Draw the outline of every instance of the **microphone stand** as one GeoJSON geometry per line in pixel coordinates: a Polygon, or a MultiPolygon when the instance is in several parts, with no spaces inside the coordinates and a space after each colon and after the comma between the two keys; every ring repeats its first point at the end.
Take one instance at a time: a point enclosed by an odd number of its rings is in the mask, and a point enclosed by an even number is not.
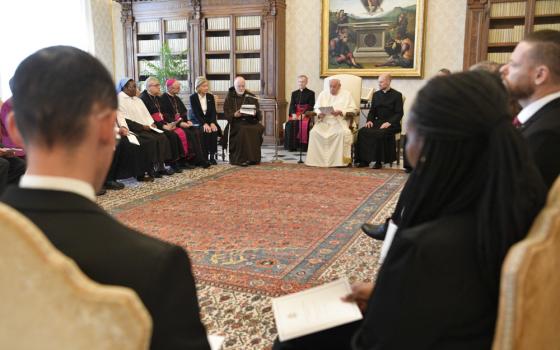
{"type": "MultiPolygon", "coordinates": [[[[302,155],[303,141],[302,143],[303,135],[302,123],[303,119],[303,114],[299,116],[299,145],[300,151],[298,164],[300,164],[304,163],[302,159],[302,155]]],[[[303,91],[301,90],[300,89],[300,94],[298,104],[301,104],[301,99],[303,91]]]]}
{"type": "Polygon", "coordinates": [[[274,123],[274,135],[275,149],[275,153],[273,158],[271,162],[274,163],[283,163],[283,161],[279,159],[278,158],[278,126],[277,124],[278,104],[276,99],[274,99],[275,104],[274,123]]]}

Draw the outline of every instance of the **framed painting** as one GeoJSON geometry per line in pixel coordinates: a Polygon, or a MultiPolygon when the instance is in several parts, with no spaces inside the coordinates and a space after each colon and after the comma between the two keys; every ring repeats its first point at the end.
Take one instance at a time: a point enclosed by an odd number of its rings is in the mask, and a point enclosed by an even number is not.
{"type": "Polygon", "coordinates": [[[352,74],[364,77],[378,76],[383,73],[389,73],[395,77],[422,77],[423,72],[425,19],[425,0],[322,0],[321,74],[322,77],[337,74],[352,74]]]}

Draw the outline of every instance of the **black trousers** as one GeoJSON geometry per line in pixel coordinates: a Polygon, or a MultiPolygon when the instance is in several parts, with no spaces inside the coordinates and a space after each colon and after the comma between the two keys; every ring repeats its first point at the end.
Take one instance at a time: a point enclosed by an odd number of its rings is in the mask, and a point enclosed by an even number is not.
{"type": "Polygon", "coordinates": [[[17,184],[21,176],[25,173],[26,167],[26,163],[23,159],[16,157],[0,157],[0,194],[2,193],[8,184],[17,184]]]}

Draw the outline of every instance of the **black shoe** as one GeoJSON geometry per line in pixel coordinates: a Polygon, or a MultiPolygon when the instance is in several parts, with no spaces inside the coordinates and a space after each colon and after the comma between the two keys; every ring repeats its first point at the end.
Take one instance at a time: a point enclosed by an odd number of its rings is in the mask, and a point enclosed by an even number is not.
{"type": "Polygon", "coordinates": [[[163,176],[163,175],[159,173],[161,172],[154,172],[153,176],[152,174],[151,176],[154,178],[162,178],[163,176]]]}
{"type": "Polygon", "coordinates": [[[181,173],[184,171],[176,164],[172,165],[171,167],[175,173],[181,173]]]}
{"type": "Polygon", "coordinates": [[[154,177],[150,175],[145,175],[147,176],[139,176],[137,177],[137,181],[142,182],[152,182],[154,181],[154,177]]]}
{"type": "Polygon", "coordinates": [[[161,175],[170,176],[174,174],[175,172],[171,169],[162,169],[157,172],[157,174],[161,175]]]}
{"type": "Polygon", "coordinates": [[[386,232],[385,225],[375,225],[368,223],[364,223],[361,227],[362,231],[368,236],[377,240],[384,240],[386,235],[386,232]]]}
{"type": "Polygon", "coordinates": [[[195,168],[195,166],[188,163],[184,163],[186,164],[183,164],[180,166],[182,169],[191,170],[195,168]]]}
{"type": "Polygon", "coordinates": [[[217,163],[216,159],[212,158],[209,160],[209,163],[212,165],[217,165],[217,163]]]}
{"type": "Polygon", "coordinates": [[[413,169],[410,167],[405,167],[404,170],[405,173],[411,173],[413,169]]]}
{"type": "Polygon", "coordinates": [[[360,162],[356,164],[356,167],[360,168],[363,167],[368,167],[369,165],[369,163],[364,162],[360,162]]]}
{"type": "Polygon", "coordinates": [[[105,188],[101,188],[96,194],[97,196],[101,196],[106,194],[107,190],[105,188]]]}
{"type": "Polygon", "coordinates": [[[105,182],[104,187],[105,189],[114,190],[121,190],[125,188],[124,184],[118,182],[113,180],[110,180],[105,182]]]}
{"type": "Polygon", "coordinates": [[[261,163],[257,161],[248,161],[248,163],[247,161],[248,165],[257,165],[261,163]]]}
{"type": "Polygon", "coordinates": [[[240,163],[239,166],[244,167],[246,167],[250,165],[251,164],[247,161],[240,163]]]}
{"type": "Polygon", "coordinates": [[[202,163],[200,166],[205,169],[209,168],[211,166],[210,162],[206,161],[207,162],[202,163]]]}
{"type": "Polygon", "coordinates": [[[382,163],[380,162],[375,162],[374,167],[373,165],[373,169],[381,169],[382,167],[382,163]]]}

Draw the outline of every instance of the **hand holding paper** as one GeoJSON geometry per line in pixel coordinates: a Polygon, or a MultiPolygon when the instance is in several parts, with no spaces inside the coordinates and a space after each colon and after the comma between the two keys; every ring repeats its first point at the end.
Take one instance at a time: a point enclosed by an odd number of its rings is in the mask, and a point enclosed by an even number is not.
{"type": "Polygon", "coordinates": [[[280,341],[284,341],[313,333],[362,319],[363,317],[356,303],[348,302],[342,300],[346,295],[353,293],[347,279],[342,279],[329,283],[300,292],[272,299],[273,310],[280,341]]]}

